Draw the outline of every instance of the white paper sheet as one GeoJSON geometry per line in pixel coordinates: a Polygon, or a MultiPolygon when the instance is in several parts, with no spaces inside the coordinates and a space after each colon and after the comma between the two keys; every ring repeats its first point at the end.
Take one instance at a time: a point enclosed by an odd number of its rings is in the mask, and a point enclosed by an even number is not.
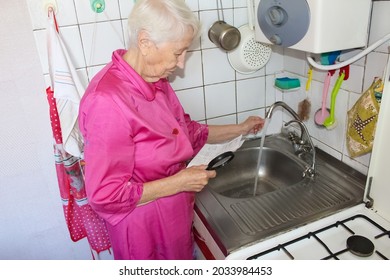
{"type": "Polygon", "coordinates": [[[208,165],[209,162],[216,157],[221,154],[228,151],[232,151],[233,152],[240,148],[241,146],[244,142],[244,140],[242,140],[242,134],[231,141],[219,144],[205,144],[204,146],[188,165],[187,167],[189,167],[197,165],[208,165]]]}

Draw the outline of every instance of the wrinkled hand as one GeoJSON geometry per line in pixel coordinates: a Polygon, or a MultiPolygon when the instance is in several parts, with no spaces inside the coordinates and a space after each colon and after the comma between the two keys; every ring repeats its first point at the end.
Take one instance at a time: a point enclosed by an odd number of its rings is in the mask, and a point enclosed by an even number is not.
{"type": "Polygon", "coordinates": [[[240,126],[242,126],[243,134],[243,135],[247,135],[251,133],[256,134],[263,128],[265,120],[260,117],[256,116],[249,116],[244,122],[240,123],[240,126]]]}
{"type": "Polygon", "coordinates": [[[207,166],[205,165],[198,166],[193,166],[182,170],[174,176],[179,180],[179,185],[182,186],[181,191],[200,192],[204,187],[204,186],[208,184],[209,179],[216,177],[216,171],[210,171],[206,170],[207,166]]]}

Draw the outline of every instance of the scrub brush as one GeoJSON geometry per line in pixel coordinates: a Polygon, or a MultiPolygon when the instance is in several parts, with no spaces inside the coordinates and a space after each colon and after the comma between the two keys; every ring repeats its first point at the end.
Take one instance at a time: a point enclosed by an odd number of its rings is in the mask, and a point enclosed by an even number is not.
{"type": "Polygon", "coordinates": [[[310,68],[308,72],[308,79],[306,85],[305,91],[306,93],[306,98],[298,104],[298,111],[297,113],[301,121],[307,121],[309,118],[311,110],[311,103],[308,97],[308,90],[309,90],[312,78],[312,69],[310,68]]]}
{"type": "Polygon", "coordinates": [[[311,108],[311,103],[307,97],[306,99],[305,99],[299,103],[298,107],[298,111],[297,113],[301,121],[306,121],[309,119],[311,108]]]}
{"type": "Polygon", "coordinates": [[[337,126],[337,124],[335,116],[335,109],[336,97],[339,90],[344,79],[345,75],[344,73],[341,73],[338,78],[332,91],[331,98],[331,103],[330,114],[325,120],[323,124],[329,131],[337,126]]]}

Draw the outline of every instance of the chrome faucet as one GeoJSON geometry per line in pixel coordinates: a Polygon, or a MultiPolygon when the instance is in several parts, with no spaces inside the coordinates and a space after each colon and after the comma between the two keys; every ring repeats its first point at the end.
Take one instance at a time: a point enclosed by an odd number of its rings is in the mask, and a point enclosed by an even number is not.
{"type": "Polygon", "coordinates": [[[292,137],[290,134],[290,140],[292,140],[293,144],[298,146],[297,151],[312,152],[312,161],[311,166],[307,166],[303,174],[304,177],[313,177],[316,172],[315,167],[315,163],[316,153],[315,148],[307,129],[305,125],[300,119],[297,113],[290,107],[285,103],[281,101],[278,101],[272,104],[266,114],[266,119],[271,119],[273,112],[276,107],[282,107],[288,111],[294,118],[294,119],[284,124],[285,127],[289,126],[292,123],[298,123],[300,127],[301,131],[301,137],[292,137]],[[309,143],[308,144],[302,139],[305,133],[309,143]]]}
{"type": "Polygon", "coordinates": [[[296,120],[294,119],[284,124],[285,127],[289,126],[292,123],[298,123],[300,127],[301,131],[301,136],[296,144],[298,144],[299,147],[297,151],[300,152],[300,151],[305,152],[311,152],[312,154],[312,161],[311,166],[307,166],[303,174],[304,177],[312,177],[314,176],[316,172],[315,168],[316,156],[316,152],[315,147],[304,123],[300,120],[296,120]],[[308,140],[308,144],[303,140],[303,136],[305,133],[308,140]]]}

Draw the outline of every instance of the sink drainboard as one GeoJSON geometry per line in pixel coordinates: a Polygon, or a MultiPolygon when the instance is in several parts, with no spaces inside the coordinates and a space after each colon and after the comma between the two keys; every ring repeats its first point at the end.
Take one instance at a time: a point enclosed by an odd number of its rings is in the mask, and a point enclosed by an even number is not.
{"type": "Polygon", "coordinates": [[[272,192],[235,203],[230,205],[231,209],[236,216],[235,220],[240,229],[247,235],[254,235],[271,229],[275,230],[275,228],[298,221],[300,222],[305,221],[305,217],[312,219],[313,215],[321,214],[331,209],[343,208],[347,204],[352,203],[356,203],[356,194],[342,188],[338,184],[328,180],[324,181],[319,176],[315,186],[312,186],[308,178],[306,184],[299,184],[288,187],[272,192]]]}

